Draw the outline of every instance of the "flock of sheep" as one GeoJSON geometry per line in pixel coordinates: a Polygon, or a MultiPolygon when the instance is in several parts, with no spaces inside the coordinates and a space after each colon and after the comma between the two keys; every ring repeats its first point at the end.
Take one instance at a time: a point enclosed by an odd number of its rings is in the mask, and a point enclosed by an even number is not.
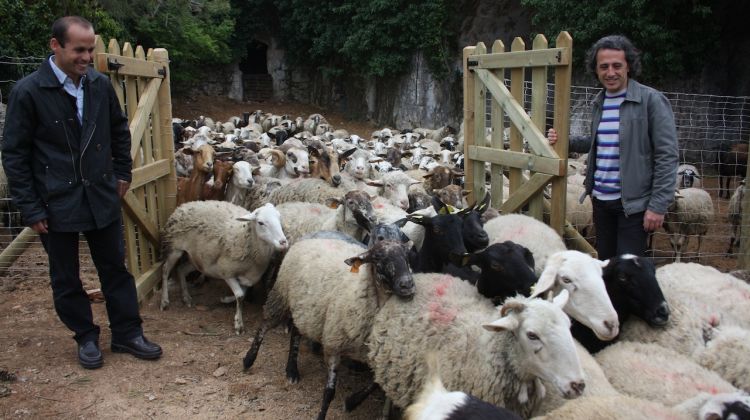
{"type": "MultiPolygon", "coordinates": [[[[377,387],[411,419],[462,418],[662,418],[695,419],[750,418],[750,284],[706,266],[676,262],[656,269],[649,259],[626,254],[603,262],[567,247],[555,231],[537,220],[520,214],[501,215],[489,207],[489,196],[469,205],[460,186],[462,135],[451,129],[377,130],[368,139],[333,128],[319,113],[296,120],[255,111],[221,124],[207,119],[174,123],[179,178],[178,207],[163,227],[164,257],[161,308],[169,307],[169,278],[178,278],[184,304],[191,305],[186,276],[194,271],[227,282],[232,294],[221,301],[236,303],[234,331],[244,333],[242,302],[248,287],[262,285],[267,291],[264,318],[242,363],[251,375],[253,364],[264,361],[261,349],[266,331],[279,325],[288,326],[291,336],[286,378],[293,383],[301,380],[296,358],[302,337],[320,344],[328,371],[318,418],[324,418],[334,398],[342,357],[367,364],[375,380],[346,398],[345,410],[353,410],[377,387]]],[[[677,205],[691,204],[694,187],[680,190],[677,205]]]]}

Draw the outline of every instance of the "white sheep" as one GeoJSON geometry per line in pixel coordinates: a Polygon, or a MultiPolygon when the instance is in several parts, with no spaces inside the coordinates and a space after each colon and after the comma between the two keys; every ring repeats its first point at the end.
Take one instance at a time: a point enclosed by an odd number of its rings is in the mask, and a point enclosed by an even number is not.
{"type": "MultiPolygon", "coordinates": [[[[291,246],[282,263],[275,284],[269,293],[264,312],[266,318],[243,362],[246,370],[254,363],[263,335],[268,328],[290,319],[301,335],[320,343],[323,347],[328,370],[328,378],[324,392],[323,405],[318,418],[323,418],[334,395],[337,369],[341,357],[345,356],[358,361],[367,361],[367,350],[366,343],[371,331],[375,315],[387,302],[406,300],[414,294],[415,287],[408,263],[408,252],[410,245],[392,241],[375,242],[370,250],[351,242],[333,239],[304,239],[291,246]]],[[[296,363],[296,354],[291,353],[289,359],[293,366],[287,365],[287,378],[294,383],[299,379],[296,363]]]]}
{"type": "MultiPolygon", "coordinates": [[[[243,208],[224,201],[205,201],[203,202],[189,202],[178,207],[168,219],[162,234],[165,252],[162,280],[162,296],[160,306],[162,310],[169,306],[168,288],[168,279],[173,268],[184,254],[188,255],[191,266],[206,276],[225,280],[235,296],[236,308],[234,327],[237,334],[241,334],[244,328],[242,316],[242,303],[245,290],[258,282],[261,278],[275,252],[286,250],[288,244],[281,227],[279,212],[270,203],[250,213],[243,208]]],[[[184,303],[190,307],[191,301],[183,269],[176,269],[179,278],[184,303]]]]}
{"type": "Polygon", "coordinates": [[[409,207],[408,193],[410,186],[420,184],[420,182],[415,180],[404,173],[400,171],[393,171],[382,175],[381,179],[368,181],[367,185],[374,186],[381,188],[379,195],[392,204],[405,210],[409,207]]]}
{"type": "Polygon", "coordinates": [[[240,206],[244,203],[245,196],[254,183],[253,174],[253,169],[249,162],[244,161],[234,162],[232,169],[232,176],[230,182],[228,183],[225,195],[225,201],[229,202],[236,205],[240,206]]]}
{"type": "Polygon", "coordinates": [[[726,254],[731,255],[733,252],[733,248],[736,244],[738,247],[740,242],[739,229],[742,219],[742,202],[743,202],[746,189],[746,180],[743,179],[730,198],[727,217],[732,228],[732,232],[728,249],[726,254]]]}
{"type": "Polygon", "coordinates": [[[721,326],[715,330],[712,339],[706,343],[705,347],[694,357],[700,365],[716,372],[723,378],[744,391],[750,393],[750,331],[742,328],[731,326],[721,326]]]}
{"type": "Polygon", "coordinates": [[[676,191],[674,200],[669,207],[664,219],[664,228],[667,233],[671,234],[670,241],[675,252],[675,261],[679,262],[681,258],[683,247],[687,248],[690,235],[696,235],[698,243],[697,255],[699,260],[702,240],[714,218],[714,209],[711,197],[705,190],[698,188],[686,188],[676,191]]]}
{"type": "Polygon", "coordinates": [[[338,231],[345,233],[358,240],[362,241],[367,233],[368,226],[377,222],[370,202],[371,196],[361,191],[355,190],[345,193],[341,199],[333,197],[327,199],[325,205],[316,203],[298,202],[288,202],[279,204],[276,209],[281,213],[282,227],[290,244],[294,243],[304,235],[321,230],[338,231]]]}
{"type": "Polygon", "coordinates": [[[508,240],[528,248],[534,256],[536,274],[540,275],[546,264],[547,258],[554,252],[566,250],[566,247],[562,239],[555,230],[542,222],[528,216],[517,214],[508,214],[494,218],[486,223],[484,227],[490,239],[490,243],[500,243],[508,240]]]}
{"type": "Polygon", "coordinates": [[[651,343],[643,343],[620,341],[598,352],[595,357],[613,387],[623,394],[658,402],[668,406],[673,406],[693,397],[701,392],[718,393],[729,393],[738,391],[735,387],[714,372],[702,367],[688,357],[673,350],[651,343]]]}
{"type": "Polygon", "coordinates": [[[535,420],[573,420],[592,419],[625,420],[660,419],[665,420],[694,420],[698,417],[687,416],[675,409],[653,401],[621,395],[610,395],[608,396],[589,396],[570,401],[546,415],[532,418],[535,420]]]}
{"type": "Polygon", "coordinates": [[[690,297],[691,301],[702,302],[706,309],[718,315],[720,324],[736,325],[750,330],[750,285],[729,274],[720,272],[714,267],[693,263],[671,263],[658,268],[656,274],[659,284],[662,289],[668,288],[672,291],[672,300],[690,297]]]}
{"type": "Polygon", "coordinates": [[[507,299],[500,311],[501,318],[494,321],[498,310],[469,283],[448,275],[433,273],[414,274],[417,291],[412,301],[388,300],[376,315],[368,344],[370,365],[376,381],[390,398],[400,407],[406,407],[413,402],[427,378],[424,357],[425,352],[434,349],[439,352],[439,367],[442,379],[448,388],[462,390],[490,403],[507,408],[525,417],[535,408],[545,392],[539,380],[546,379],[568,398],[576,398],[584,389],[583,376],[569,329],[570,322],[561,309],[567,301],[567,292],[563,292],[550,302],[539,299],[516,297],[507,299]]]}

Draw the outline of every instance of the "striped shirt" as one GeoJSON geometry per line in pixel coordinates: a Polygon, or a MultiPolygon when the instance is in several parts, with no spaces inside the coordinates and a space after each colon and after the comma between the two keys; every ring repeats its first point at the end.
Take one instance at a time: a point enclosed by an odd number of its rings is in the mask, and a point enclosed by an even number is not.
{"type": "Polygon", "coordinates": [[[602,200],[613,200],[621,198],[621,190],[619,140],[620,108],[626,97],[626,90],[613,94],[605,92],[601,119],[596,134],[597,147],[596,158],[596,169],[594,175],[593,197],[602,200]]]}

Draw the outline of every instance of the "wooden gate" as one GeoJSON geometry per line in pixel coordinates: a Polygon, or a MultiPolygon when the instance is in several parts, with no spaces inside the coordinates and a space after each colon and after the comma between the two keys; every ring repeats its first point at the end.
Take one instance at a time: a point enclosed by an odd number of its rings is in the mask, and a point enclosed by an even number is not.
{"type": "Polygon", "coordinates": [[[510,52],[506,52],[502,41],[495,41],[490,54],[483,43],[464,48],[464,141],[466,184],[472,191],[471,202],[485,194],[485,162],[491,163],[491,186],[492,206],[504,213],[518,212],[528,203],[528,215],[543,221],[544,212],[549,213],[549,225],[571,242],[574,247],[595,255],[595,251],[565,219],[566,186],[572,55],[572,39],[566,31],[557,36],[556,48],[549,48],[546,38],[540,34],[535,37],[532,50],[527,51],[521,38],[514,38],[510,52]],[[549,145],[545,133],[545,123],[547,114],[548,72],[550,68],[554,69],[554,102],[552,127],[557,130],[559,139],[554,148],[549,145]],[[524,109],[524,88],[526,69],[530,69],[531,81],[530,113],[524,109]],[[486,135],[486,101],[488,93],[492,96],[490,117],[491,129],[489,141],[486,135]],[[505,202],[503,195],[503,169],[508,168],[510,194],[505,202]],[[504,150],[504,116],[510,120],[509,148],[504,150]],[[547,184],[551,184],[551,199],[545,199],[542,192],[547,184]],[[505,86],[506,70],[510,72],[510,90],[505,86]],[[523,152],[523,139],[528,143],[529,152],[523,152]],[[526,169],[530,175],[523,175],[526,169]]]}
{"type": "Polygon", "coordinates": [[[131,186],[123,201],[123,214],[128,268],[135,277],[139,302],[150,293],[161,272],[160,251],[160,229],[176,207],[176,176],[174,162],[174,147],[171,122],[172,118],[168,51],[160,48],[150,50],[146,54],[140,45],[133,49],[130,43],[125,43],[121,49],[117,41],[113,39],[106,48],[101,38],[97,35],[94,65],[97,70],[109,76],[120,103],[128,117],[132,139],[131,148],[133,166],[131,186]]]}

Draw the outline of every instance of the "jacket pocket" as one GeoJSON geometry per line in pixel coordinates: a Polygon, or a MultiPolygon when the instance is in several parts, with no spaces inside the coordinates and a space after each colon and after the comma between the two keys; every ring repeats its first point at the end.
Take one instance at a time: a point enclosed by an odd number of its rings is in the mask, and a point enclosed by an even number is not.
{"type": "Polygon", "coordinates": [[[47,192],[47,201],[63,195],[72,190],[75,186],[75,181],[72,173],[66,174],[65,171],[51,169],[48,164],[45,168],[45,185],[47,192]]]}

